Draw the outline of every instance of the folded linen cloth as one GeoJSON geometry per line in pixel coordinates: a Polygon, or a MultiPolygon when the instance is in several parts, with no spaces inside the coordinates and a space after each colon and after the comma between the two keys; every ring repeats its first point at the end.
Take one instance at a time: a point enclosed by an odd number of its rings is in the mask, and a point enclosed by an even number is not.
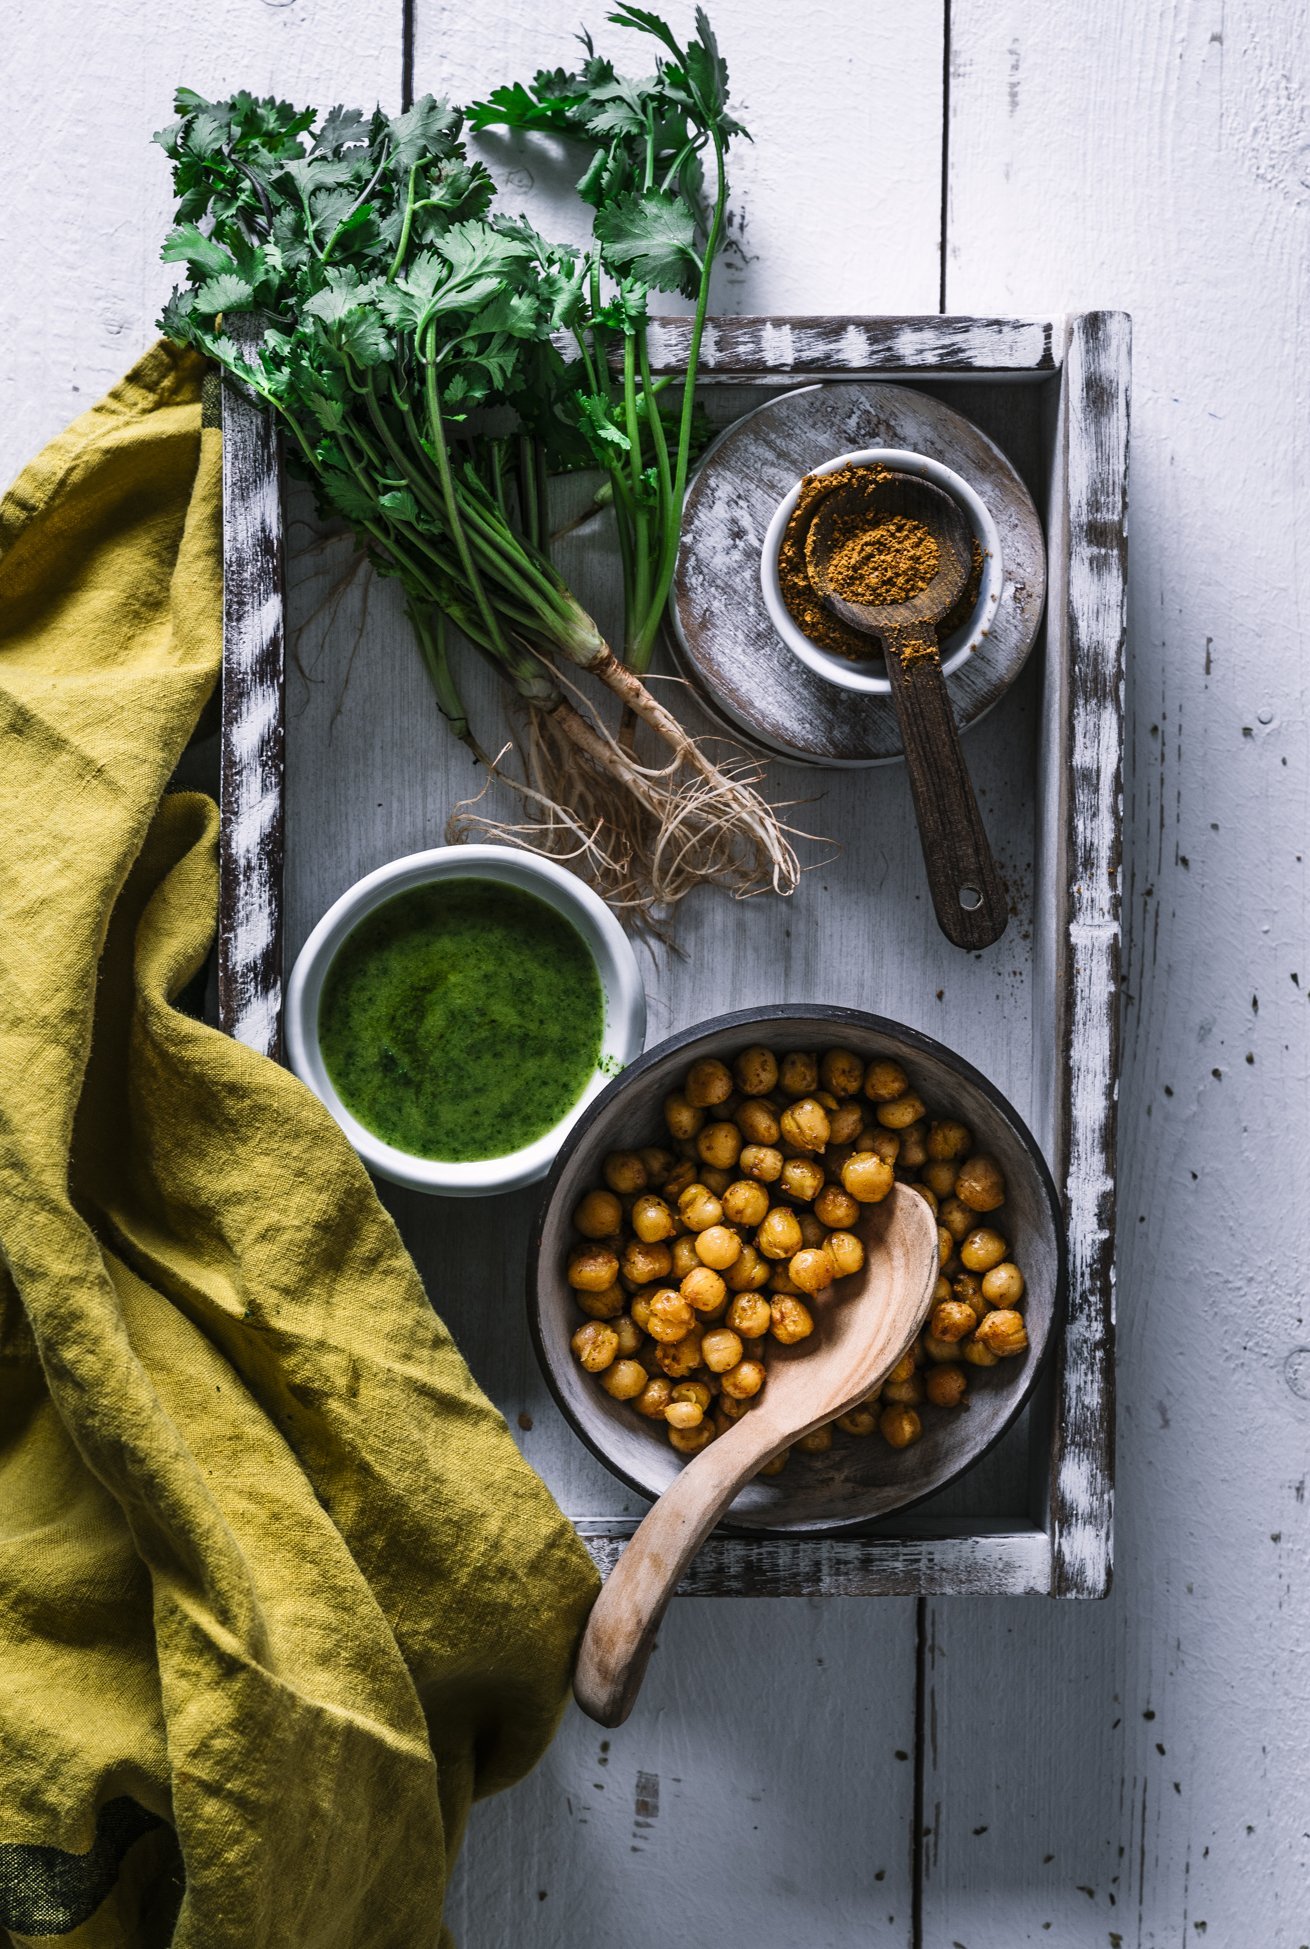
{"type": "Polygon", "coordinates": [[[203,965],[215,926],[217,813],[208,799],[164,790],[218,674],[221,626],[219,431],[202,427],[199,362],[162,343],[27,469],[0,508],[0,1940],[83,1949],[374,1949],[443,1944],[442,1892],[471,1798],[509,1784],[533,1764],[553,1733],[595,1578],[584,1550],[465,1368],[356,1156],[317,1100],[288,1074],[173,1005],[203,965]]]}

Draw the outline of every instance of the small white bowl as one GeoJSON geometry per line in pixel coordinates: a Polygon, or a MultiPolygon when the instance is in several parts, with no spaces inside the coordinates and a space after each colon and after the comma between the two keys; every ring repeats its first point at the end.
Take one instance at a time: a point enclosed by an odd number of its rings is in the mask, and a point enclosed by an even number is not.
{"type": "MultiPolygon", "coordinates": [[[[810,476],[824,476],[845,467],[880,465],[924,478],[954,497],[966,515],[983,555],[983,574],[978,598],[969,621],[942,643],[941,652],[943,672],[949,676],[974,652],[992,624],[1002,593],[1002,569],[998,529],[983,501],[970,484],[948,466],[925,455],[903,450],[874,448],[843,453],[810,470],[810,476]]],[[[800,496],[802,483],[799,479],[779,504],[766,529],[761,555],[761,584],[766,609],[781,639],[803,663],[825,680],[849,691],[890,695],[889,679],[813,642],[793,620],[782,598],[777,561],[785,529],[800,496]]]]}
{"type": "Polygon", "coordinates": [[[519,1189],[545,1177],[568,1131],[603,1088],[645,1046],[646,998],[633,950],[611,912],[597,895],[564,868],[548,860],[512,848],[489,845],[462,845],[428,850],[392,861],[359,880],[331,906],[309,935],[293,967],[287,987],[284,1022],[287,1051],[293,1071],[318,1095],[372,1172],[402,1186],[442,1196],[483,1196],[519,1189]],[[496,880],[537,896],[564,916],[578,930],[595,960],[604,998],[604,1026],[598,1067],[577,1102],[555,1126],[529,1145],[504,1156],[470,1163],[418,1158],[392,1146],[364,1127],[339,1099],[322,1058],[317,1029],[320,998],[329,967],[348,935],[369,912],[402,892],[440,879],[496,880]]]}

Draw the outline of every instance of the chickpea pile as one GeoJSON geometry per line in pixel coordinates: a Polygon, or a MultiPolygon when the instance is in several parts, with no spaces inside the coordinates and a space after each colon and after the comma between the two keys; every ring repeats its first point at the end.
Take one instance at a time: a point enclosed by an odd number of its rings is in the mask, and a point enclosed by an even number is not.
{"type": "MultiPolygon", "coordinates": [[[[971,1130],[954,1118],[933,1119],[901,1065],[834,1047],[821,1055],[751,1045],[729,1065],[712,1057],[699,1060],[663,1104],[667,1143],[608,1153],[601,1166],[605,1184],[585,1193],[572,1215],[579,1241],[569,1252],[565,1276],[585,1317],[571,1337],[573,1355],[612,1397],[665,1428],[675,1450],[693,1455],[749,1410],[766,1383],[766,1343],[794,1344],[814,1332],[813,1306],[865,1261],[855,1228],[862,1207],[883,1200],[898,1179],[922,1195],[938,1220],[939,1273],[927,1326],[884,1384],[857,1407],[794,1444],[807,1455],[831,1449],[834,1427],[855,1438],[875,1434],[899,1450],[922,1438],[921,1406],[955,1409],[965,1403],[972,1369],[989,1368],[1025,1352],[1024,1278],[995,1222],[1007,1192],[996,1160],[974,1151],[971,1130]]],[[[787,1463],[789,1449],[760,1472],[776,1475],[787,1463]]]]}

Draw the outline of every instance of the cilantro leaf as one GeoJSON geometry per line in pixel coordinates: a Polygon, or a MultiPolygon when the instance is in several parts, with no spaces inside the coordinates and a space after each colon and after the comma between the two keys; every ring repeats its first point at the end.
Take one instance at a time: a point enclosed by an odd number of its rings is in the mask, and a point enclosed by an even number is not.
{"type": "Polygon", "coordinates": [[[219,275],[235,268],[233,256],[216,238],[203,234],[195,223],[183,223],[176,226],[167,236],[160,252],[162,262],[184,262],[193,273],[206,277],[219,275]]]}
{"type": "Polygon", "coordinates": [[[662,291],[681,291],[693,296],[702,265],[696,249],[696,218],[682,199],[653,190],[641,195],[630,191],[599,209],[595,221],[595,232],[608,259],[618,270],[662,291]]]}
{"type": "Polygon", "coordinates": [[[250,283],[239,275],[225,273],[207,280],[199,288],[196,294],[196,306],[200,312],[211,315],[232,311],[250,310],[254,303],[254,293],[250,283]]]}

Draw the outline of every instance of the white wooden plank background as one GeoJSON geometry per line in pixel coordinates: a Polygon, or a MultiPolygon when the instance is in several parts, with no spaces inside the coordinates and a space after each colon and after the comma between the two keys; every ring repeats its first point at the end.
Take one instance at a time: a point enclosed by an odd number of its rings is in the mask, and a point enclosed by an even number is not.
{"type": "MultiPolygon", "coordinates": [[[[713,12],[756,143],[735,171],[742,215],[719,302],[731,310],[934,309],[939,295],[945,65],[949,72],[947,305],[972,312],[1127,305],[1136,321],[1122,1260],[1118,1582],[1107,1605],[1055,1607],[1036,1600],[682,1602],[672,1611],[638,1716],[608,1740],[574,1714],[533,1780],[474,1815],[449,1918],[466,1949],[661,1949],[673,1933],[773,1949],[1154,1945],[1199,1941],[1284,1949],[1308,1943],[1305,1453],[1310,1410],[1310,1334],[1301,1299],[1307,1252],[1307,947],[1300,847],[1309,822],[1295,500],[1304,490],[1306,396],[1296,337],[1307,294],[1306,26],[1295,0],[1112,0],[1096,11],[1040,0],[925,0],[826,0],[799,13],[775,0],[716,0],[713,12]],[[916,1838],[915,1746],[922,1760],[923,1828],[916,1838]]],[[[167,118],[173,83],[398,102],[406,28],[397,0],[212,0],[204,10],[19,0],[6,17],[6,273],[0,296],[0,466],[6,474],[136,356],[170,278],[154,259],[168,200],[166,164],[146,139],[167,118]]],[[[470,9],[423,0],[410,20],[415,86],[464,94],[566,54],[575,0],[470,9]]],[[[421,763],[422,737],[402,752],[351,691],[337,725],[321,803],[346,805],[399,758],[421,763]]],[[[425,699],[401,620],[375,589],[351,684],[376,685],[383,655],[420,728],[425,699]]],[[[437,836],[453,772],[383,794],[366,845],[393,851],[437,836]]],[[[359,598],[349,593],[325,647],[307,630],[292,702],[304,722],[334,709],[359,598]]],[[[364,864],[347,845],[292,887],[289,944],[364,864]]],[[[775,976],[735,924],[724,992],[767,995],[775,976]]],[[[656,976],[655,1032],[706,1010],[676,967],[656,976]]],[[[879,969],[846,961],[833,931],[841,999],[869,1001],[879,969]]],[[[341,562],[331,549],[295,569],[302,613],[341,562]]],[[[846,862],[813,912],[831,919],[861,884],[846,862]]],[[[992,1042],[964,976],[950,1021],[992,1042]]],[[[1005,741],[978,751],[995,795],[1005,793],[1005,741]]],[[[993,992],[1027,1023],[1019,963],[993,992]]],[[[537,158],[512,184],[528,201],[552,186],[537,158]]],[[[823,963],[793,941],[782,957],[792,975],[823,963]]],[[[697,916],[700,957],[726,937],[697,916]]]]}

